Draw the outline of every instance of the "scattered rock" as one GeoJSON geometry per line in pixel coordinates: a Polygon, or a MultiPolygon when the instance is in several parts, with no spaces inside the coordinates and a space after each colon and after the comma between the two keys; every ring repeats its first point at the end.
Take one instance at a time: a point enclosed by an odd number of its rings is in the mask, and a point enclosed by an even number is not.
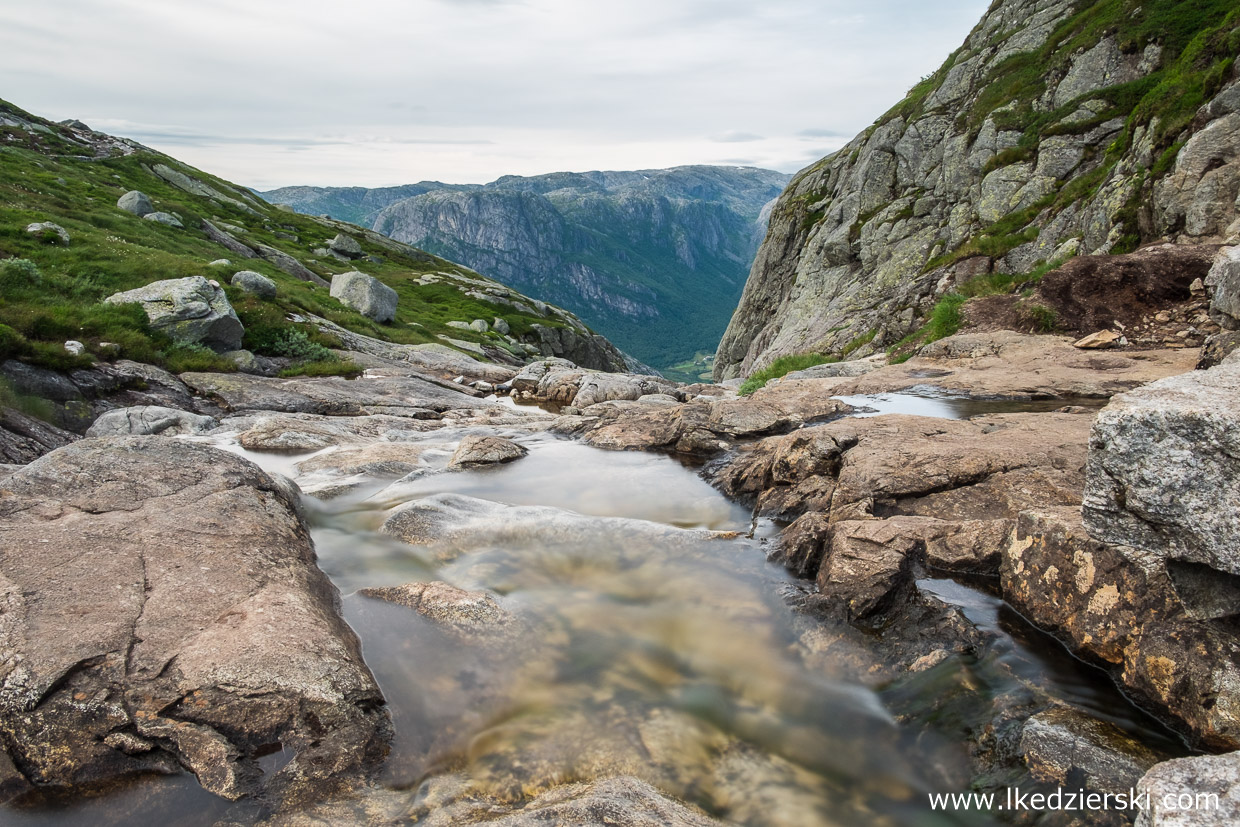
{"type": "Polygon", "coordinates": [[[274,298],[277,293],[277,286],[274,281],[254,271],[244,270],[234,273],[230,281],[232,285],[245,292],[265,298],[274,298]]]}
{"type": "Polygon", "coordinates": [[[117,202],[117,207],[138,217],[142,217],[155,212],[155,208],[146,194],[136,190],[132,190],[121,196],[117,202]]]}
{"type": "Polygon", "coordinates": [[[486,333],[490,329],[488,323],[484,320],[480,319],[476,319],[469,323],[468,328],[479,333],[486,333]]]}
{"type": "Polygon", "coordinates": [[[448,463],[448,469],[511,462],[528,454],[528,449],[510,440],[501,437],[470,435],[463,438],[459,446],[448,463]]]}
{"type": "Polygon", "coordinates": [[[361,258],[364,254],[361,245],[353,238],[344,234],[338,234],[327,243],[328,249],[337,253],[346,258],[352,259],[361,258]]]}
{"type": "Polygon", "coordinates": [[[111,410],[100,416],[87,431],[86,436],[95,437],[161,434],[167,436],[201,433],[215,428],[219,423],[213,418],[176,409],[156,406],[141,406],[111,410]]]}
{"type": "Polygon", "coordinates": [[[491,325],[495,331],[507,337],[511,332],[510,324],[504,319],[500,317],[494,317],[491,325]]]}
{"type": "Polygon", "coordinates": [[[183,224],[179,218],[172,214],[165,212],[150,212],[143,216],[144,220],[151,221],[176,228],[183,228],[183,224]]]}
{"type": "Polygon", "coordinates": [[[1119,334],[1113,331],[1107,330],[1103,330],[1088,335],[1074,342],[1073,347],[1080,349],[1104,349],[1114,347],[1122,343],[1123,337],[1119,334]]]}
{"type": "Polygon", "coordinates": [[[374,278],[356,271],[334,275],[331,284],[331,296],[347,306],[378,322],[391,322],[395,317],[398,297],[396,291],[374,278]]]}
{"type": "Polygon", "coordinates": [[[207,345],[222,350],[234,350],[240,348],[244,329],[222,289],[212,285],[200,275],[185,278],[153,282],[143,287],[110,296],[104,302],[112,304],[141,303],[153,327],[162,331],[178,342],[207,345]]]}
{"type": "Polygon", "coordinates": [[[47,243],[60,243],[66,245],[70,244],[70,235],[64,228],[57,224],[50,222],[30,223],[25,229],[25,232],[47,243]]]}
{"type": "Polygon", "coordinates": [[[86,352],[86,346],[81,342],[74,340],[69,340],[64,343],[64,350],[71,355],[75,356],[79,356],[86,352]]]}

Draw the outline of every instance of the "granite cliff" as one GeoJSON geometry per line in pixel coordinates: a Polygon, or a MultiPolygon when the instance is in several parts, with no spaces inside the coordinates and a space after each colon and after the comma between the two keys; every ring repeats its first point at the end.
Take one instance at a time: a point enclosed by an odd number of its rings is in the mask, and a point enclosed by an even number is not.
{"type": "Polygon", "coordinates": [[[465,264],[541,300],[563,305],[635,357],[661,368],[713,349],[737,301],[765,226],[765,209],[790,178],[782,173],[743,167],[686,166],[671,169],[618,172],[556,173],[531,177],[507,176],[484,186],[463,187],[427,183],[381,190],[289,188],[266,193],[265,197],[305,212],[339,212],[393,238],[465,264]],[[406,190],[412,196],[379,205],[406,190]]]}
{"type": "Polygon", "coordinates": [[[1175,3],[1126,0],[996,0],[960,48],[900,102],[839,151],[798,173],[778,201],[737,310],[718,349],[716,380],[748,375],[783,355],[811,352],[864,355],[892,345],[919,328],[940,297],[968,279],[991,273],[1024,274],[1073,255],[1126,253],[1153,241],[1220,243],[1236,237],[1240,180],[1240,91],[1234,63],[1240,48],[1240,14],[1230,2],[1175,3]]]}

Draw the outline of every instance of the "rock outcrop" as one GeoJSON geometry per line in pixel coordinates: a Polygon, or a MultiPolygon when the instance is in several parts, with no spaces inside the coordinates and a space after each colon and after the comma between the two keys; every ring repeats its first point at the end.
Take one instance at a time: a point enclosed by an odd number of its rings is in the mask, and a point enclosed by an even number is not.
{"type": "Polygon", "coordinates": [[[745,376],[788,353],[850,351],[863,355],[889,346],[917,328],[941,295],[967,279],[993,272],[1021,274],[1070,255],[1120,253],[1157,239],[1214,244],[1240,234],[1236,201],[1240,190],[1240,91],[1227,43],[1237,24],[1219,8],[1192,18],[1206,51],[1186,50],[1187,36],[1173,37],[1152,20],[1157,3],[1135,8],[1054,0],[1003,0],[993,4],[959,50],[871,127],[834,154],[799,173],[778,201],[736,313],[717,351],[715,379],[745,376]],[[1199,83],[1207,100],[1194,115],[1189,99],[1167,90],[1185,82],[1199,83]]]}
{"type": "Polygon", "coordinates": [[[188,767],[207,790],[231,800],[261,793],[279,808],[311,802],[367,774],[386,753],[389,724],[379,690],[363,662],[356,638],[338,615],[338,593],[315,565],[314,551],[292,490],[241,458],[204,446],[155,436],[83,440],[44,457],[0,482],[0,591],[5,607],[0,633],[0,719],[5,755],[27,785],[86,786],[141,772],[171,773],[188,767]],[[264,777],[257,760],[275,748],[290,751],[294,758],[278,772],[264,777]]]}
{"type": "Polygon", "coordinates": [[[137,289],[111,295],[104,300],[111,304],[139,303],[146,313],[153,327],[164,332],[175,341],[190,344],[202,344],[222,351],[235,350],[241,347],[244,328],[222,289],[199,275],[180,279],[157,281],[137,289]]]}

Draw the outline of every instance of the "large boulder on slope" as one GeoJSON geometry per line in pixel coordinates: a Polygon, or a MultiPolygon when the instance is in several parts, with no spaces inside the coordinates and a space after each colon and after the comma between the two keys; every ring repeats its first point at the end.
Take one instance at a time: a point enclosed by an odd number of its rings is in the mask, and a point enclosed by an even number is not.
{"type": "Polygon", "coordinates": [[[331,282],[330,295],[346,306],[377,322],[389,322],[394,319],[397,307],[398,297],[396,291],[374,278],[360,272],[354,271],[335,275],[331,282]]]}
{"type": "Polygon", "coordinates": [[[134,190],[125,193],[117,200],[117,207],[138,217],[142,217],[155,212],[155,208],[147,195],[140,191],[134,190]]]}
{"type": "Polygon", "coordinates": [[[144,772],[169,773],[188,767],[207,790],[231,800],[263,792],[277,806],[290,806],[331,794],[344,782],[375,767],[386,753],[390,726],[379,689],[363,661],[357,639],[338,614],[338,592],[315,565],[314,550],[290,484],[275,480],[241,457],[206,446],[154,436],[83,440],[44,457],[0,482],[0,728],[1,757],[20,769],[25,784],[64,786],[92,784],[144,772]],[[274,747],[294,756],[280,771],[264,775],[257,761],[274,747]]]}
{"type": "Polygon", "coordinates": [[[137,289],[114,294],[105,299],[105,303],[116,304],[138,303],[143,307],[153,327],[165,333],[177,342],[188,344],[202,344],[222,351],[235,350],[241,347],[244,329],[222,288],[199,276],[157,281],[137,289]]]}

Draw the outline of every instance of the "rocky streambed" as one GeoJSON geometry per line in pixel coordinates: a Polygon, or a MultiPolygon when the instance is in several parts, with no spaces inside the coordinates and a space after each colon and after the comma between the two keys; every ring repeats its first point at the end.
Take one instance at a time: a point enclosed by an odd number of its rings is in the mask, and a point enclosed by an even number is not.
{"type": "Polygon", "coordinates": [[[0,709],[0,814],[8,824],[733,824],[1130,823],[1135,811],[1074,814],[932,811],[930,793],[1052,789],[1206,788],[1231,772],[1228,756],[1170,759],[1236,748],[1228,560],[1229,451],[1183,475],[1159,473],[1175,461],[1150,448],[1161,426],[1168,451],[1225,443],[1234,365],[1167,380],[1193,368],[1187,349],[1082,353],[1063,340],[1001,332],[952,337],[905,364],[846,363],[787,378],[744,399],[719,386],[677,386],[644,377],[590,373],[557,359],[456,381],[372,352],[366,379],[289,380],[199,374],[162,378],[188,405],[118,409],[98,418],[90,436],[0,475],[0,709]],[[862,417],[893,401],[938,407],[862,417]],[[1159,498],[1158,477],[1176,479],[1178,495],[1159,498]],[[1208,527],[1184,516],[1221,513],[1208,527]],[[1098,410],[1114,394],[1153,384],[1098,410]],[[511,399],[485,395],[496,382],[511,399]]]}

